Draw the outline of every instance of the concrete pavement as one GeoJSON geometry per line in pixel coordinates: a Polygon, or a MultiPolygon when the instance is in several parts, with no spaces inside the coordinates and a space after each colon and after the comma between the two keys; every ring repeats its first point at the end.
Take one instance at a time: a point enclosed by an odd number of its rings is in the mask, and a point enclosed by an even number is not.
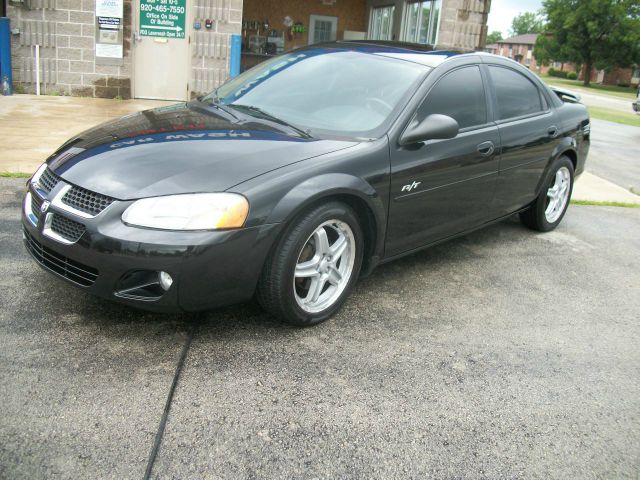
{"type": "Polygon", "coordinates": [[[589,201],[594,202],[618,202],[632,204],[640,204],[640,196],[633,193],[586,170],[575,182],[572,197],[573,200],[589,201]]]}
{"type": "Polygon", "coordinates": [[[142,110],[171,104],[176,102],[144,100],[118,100],[76,97],[21,95],[16,94],[12,96],[0,96],[0,166],[0,172],[21,172],[32,173],[47,157],[72,136],[105,121],[142,110]]]}
{"type": "Polygon", "coordinates": [[[587,162],[587,171],[592,173],[621,187],[627,191],[632,190],[640,195],[640,128],[596,119],[592,119],[592,132],[590,152],[587,162]]]}
{"type": "Polygon", "coordinates": [[[636,478],[639,470],[640,420],[640,291],[640,209],[571,206],[559,229],[547,234],[532,233],[514,219],[383,266],[359,284],[343,310],[331,321],[312,329],[294,329],[277,323],[252,303],[193,316],[166,316],[142,313],[93,298],[40,270],[21,247],[19,217],[23,180],[0,179],[0,467],[0,478],[142,478],[181,350],[189,331],[193,336],[152,472],[152,478],[636,478]]]}

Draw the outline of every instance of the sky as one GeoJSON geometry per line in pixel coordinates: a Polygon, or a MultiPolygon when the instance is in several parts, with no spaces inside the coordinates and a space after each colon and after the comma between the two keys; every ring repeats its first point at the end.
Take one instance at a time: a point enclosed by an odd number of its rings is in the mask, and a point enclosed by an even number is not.
{"type": "Polygon", "coordinates": [[[511,26],[512,19],[518,14],[530,11],[535,12],[539,10],[542,6],[542,0],[492,0],[491,7],[488,19],[488,32],[501,31],[505,39],[509,36],[509,30],[511,26]]]}

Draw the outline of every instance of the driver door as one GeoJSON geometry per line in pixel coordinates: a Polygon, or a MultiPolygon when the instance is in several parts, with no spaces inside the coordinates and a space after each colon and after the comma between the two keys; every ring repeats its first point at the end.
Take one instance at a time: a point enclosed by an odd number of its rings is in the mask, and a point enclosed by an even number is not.
{"type": "Polygon", "coordinates": [[[447,115],[457,120],[460,127],[459,133],[455,138],[442,140],[429,140],[422,144],[403,146],[397,145],[391,146],[391,178],[390,207],[385,256],[392,256],[433,243],[487,222],[495,216],[491,209],[499,168],[500,139],[497,127],[491,120],[488,100],[484,80],[478,65],[467,65],[446,73],[432,87],[416,114],[418,121],[434,113],[447,115]]]}

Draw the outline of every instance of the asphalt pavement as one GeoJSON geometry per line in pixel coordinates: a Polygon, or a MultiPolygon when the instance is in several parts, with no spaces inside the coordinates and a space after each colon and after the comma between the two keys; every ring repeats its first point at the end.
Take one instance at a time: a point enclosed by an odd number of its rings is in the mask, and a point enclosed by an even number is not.
{"type": "Polygon", "coordinates": [[[21,246],[19,212],[23,181],[0,178],[0,478],[144,478],[156,437],[159,446],[150,471],[153,478],[621,478],[637,478],[640,471],[640,235],[640,209],[571,206],[560,228],[550,233],[537,235],[511,220],[383,266],[361,282],[338,316],[316,328],[298,329],[280,324],[252,303],[195,315],[163,315],[144,313],[94,298],[54,278],[36,266],[21,246]],[[180,371],[163,435],[157,436],[176,371],[180,371]],[[189,346],[182,369],[177,368],[185,345],[189,346]]]}
{"type": "Polygon", "coordinates": [[[587,159],[586,170],[597,175],[639,195],[640,195],[640,128],[596,119],[592,119],[591,149],[587,159]]]}

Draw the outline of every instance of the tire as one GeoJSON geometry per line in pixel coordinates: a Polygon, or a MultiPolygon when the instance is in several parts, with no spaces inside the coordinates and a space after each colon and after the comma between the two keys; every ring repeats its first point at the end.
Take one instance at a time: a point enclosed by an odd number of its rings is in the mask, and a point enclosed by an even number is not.
{"type": "Polygon", "coordinates": [[[324,204],[310,208],[295,218],[288,226],[265,262],[256,293],[257,300],[265,310],[281,320],[296,326],[311,326],[325,321],[338,311],[350,293],[359,276],[363,255],[363,235],[359,221],[354,211],[346,204],[336,201],[330,201],[324,204]]]}
{"type": "Polygon", "coordinates": [[[523,224],[531,229],[543,232],[547,232],[556,228],[562,220],[568,207],[572,194],[574,178],[574,169],[573,164],[569,158],[565,156],[561,156],[554,161],[546,174],[540,194],[527,210],[520,213],[520,218],[523,224]],[[566,185],[566,190],[562,189],[562,184],[566,185]]]}

